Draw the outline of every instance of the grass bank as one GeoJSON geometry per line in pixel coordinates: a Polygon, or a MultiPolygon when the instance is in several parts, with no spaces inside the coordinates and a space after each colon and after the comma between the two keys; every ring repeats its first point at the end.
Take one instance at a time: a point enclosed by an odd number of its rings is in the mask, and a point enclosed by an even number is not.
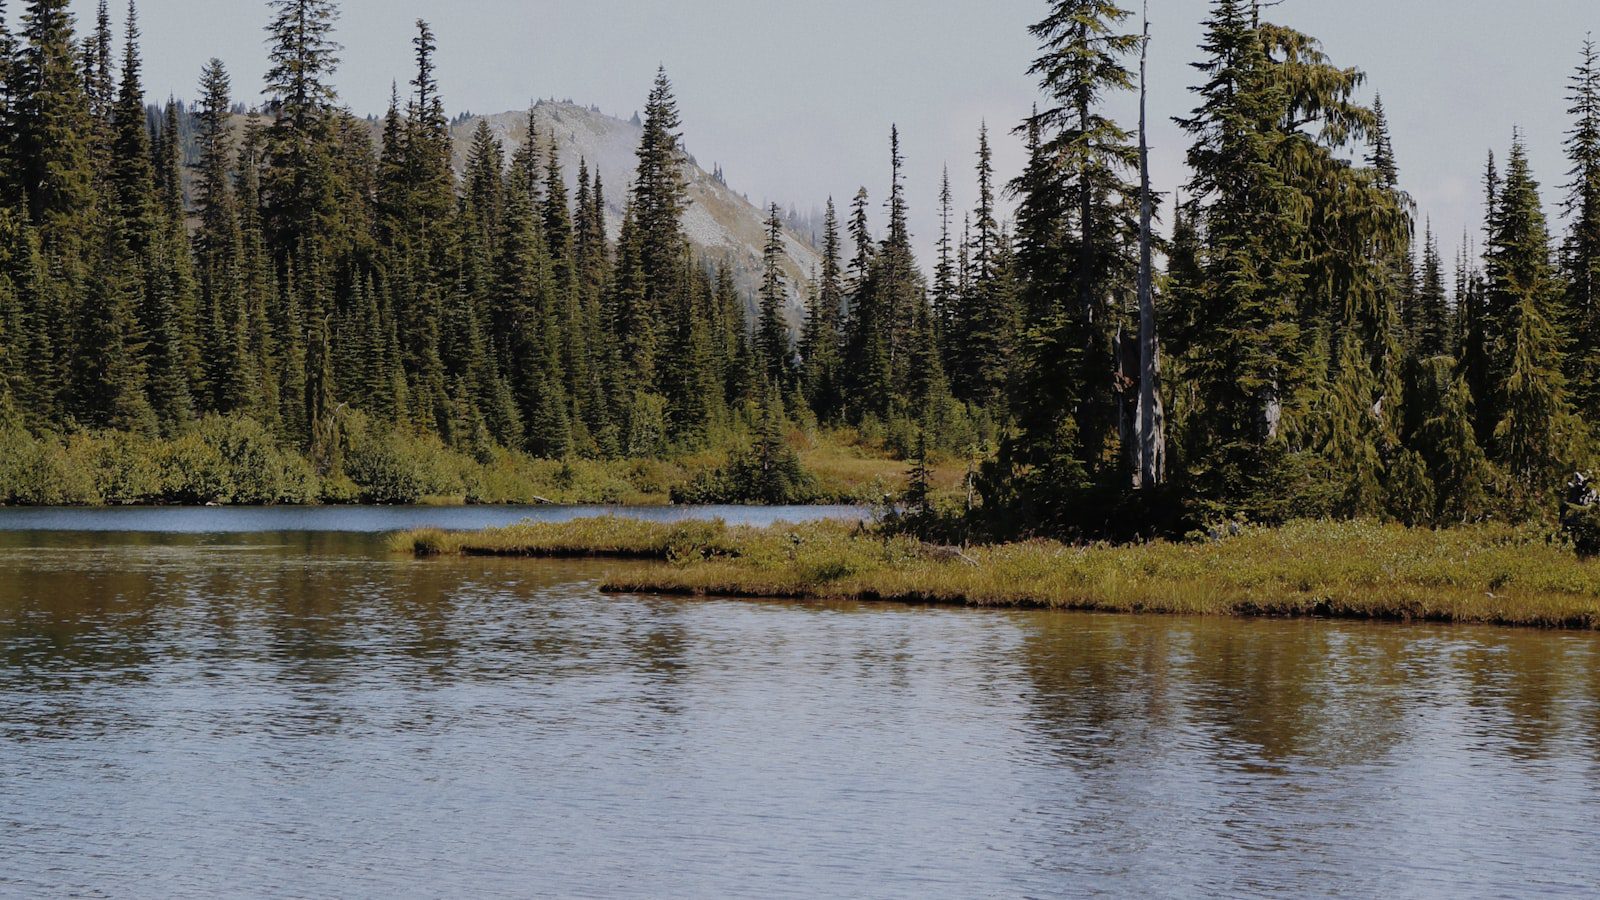
{"type": "MultiPolygon", "coordinates": [[[[436,437],[375,424],[352,413],[345,425],[337,463],[318,467],[262,424],[243,416],[210,416],[166,437],[122,432],[33,433],[0,421],[0,506],[113,506],[193,504],[247,505],[382,504],[585,504],[666,505],[675,493],[728,462],[745,439],[724,434],[720,449],[668,452],[661,459],[538,459],[496,447],[470,453],[445,445],[436,437]]],[[[789,436],[807,469],[816,471],[813,502],[871,502],[906,489],[907,464],[894,458],[892,450],[850,431],[795,432],[789,436]]],[[[941,472],[943,486],[958,484],[961,472],[953,465],[941,472]]]]}
{"type": "Polygon", "coordinates": [[[753,529],[732,529],[721,521],[649,522],[618,517],[597,517],[561,523],[526,523],[474,532],[452,532],[435,529],[423,529],[398,533],[390,537],[390,549],[423,557],[445,555],[524,557],[534,558],[599,557],[683,562],[713,556],[737,555],[740,546],[759,535],[753,529]]]}
{"type": "Polygon", "coordinates": [[[1600,627],[1600,562],[1585,561],[1535,530],[1492,525],[1438,532],[1381,524],[1306,522],[1273,529],[1251,529],[1219,542],[1077,547],[1043,541],[975,548],[960,552],[903,538],[884,539],[836,522],[737,530],[712,523],[700,536],[673,527],[613,519],[553,525],[529,525],[478,534],[404,536],[396,548],[429,553],[449,552],[518,555],[615,555],[666,561],[615,577],[605,587],[609,591],[762,598],[837,599],[1116,612],[1264,616],[1300,616],[1593,629],[1600,627]]]}

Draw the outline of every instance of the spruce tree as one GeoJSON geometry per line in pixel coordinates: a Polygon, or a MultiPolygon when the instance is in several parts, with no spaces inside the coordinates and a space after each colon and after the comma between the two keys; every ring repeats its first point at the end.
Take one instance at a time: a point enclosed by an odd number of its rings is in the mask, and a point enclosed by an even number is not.
{"type": "Polygon", "coordinates": [[[310,232],[322,240],[336,231],[332,178],[333,108],[338,95],[330,80],[338,65],[341,47],[331,36],[339,13],[335,0],[270,0],[273,17],[267,29],[269,37],[269,66],[264,89],[272,119],[267,148],[270,160],[263,186],[267,229],[280,258],[292,253],[298,237],[310,232]]]}
{"type": "Polygon", "coordinates": [[[87,230],[85,224],[94,208],[92,154],[93,131],[88,101],[79,72],[69,0],[30,0],[22,20],[24,45],[19,55],[15,99],[17,164],[32,220],[39,227],[47,256],[72,266],[87,230]]]}
{"type": "Polygon", "coordinates": [[[957,397],[986,404],[996,404],[1010,368],[1010,357],[1017,319],[1014,297],[1002,282],[1000,259],[1000,228],[996,218],[996,202],[992,156],[987,129],[985,125],[980,131],[977,168],[978,202],[973,218],[973,233],[969,247],[970,276],[955,319],[955,338],[961,348],[953,374],[957,397]]]}
{"type": "Polygon", "coordinates": [[[778,206],[774,203],[770,208],[766,228],[766,242],[763,253],[763,278],[759,293],[759,319],[757,327],[757,348],[766,378],[781,393],[787,392],[793,380],[791,340],[784,310],[787,300],[787,285],[782,266],[785,255],[781,219],[778,206]]]}
{"type": "Polygon", "coordinates": [[[87,426],[150,434],[158,425],[146,391],[145,351],[138,322],[139,277],[131,271],[115,238],[106,239],[92,262],[81,307],[81,321],[76,331],[80,337],[75,368],[75,416],[87,426]]]}
{"type": "MultiPolygon", "coordinates": [[[[628,264],[637,268],[642,294],[638,299],[638,314],[653,321],[680,319],[684,315],[687,297],[681,281],[684,238],[681,221],[686,202],[686,188],[682,174],[681,121],[670,82],[663,67],[658,73],[646,105],[632,198],[632,210],[635,226],[628,264]]],[[[641,374],[662,377],[646,345],[651,339],[641,334],[639,350],[646,355],[636,361],[641,374]]]]}
{"type": "MultiPolygon", "coordinates": [[[[1096,483],[1124,483],[1122,454],[1112,451],[1121,424],[1113,340],[1137,276],[1135,189],[1125,178],[1138,159],[1128,133],[1106,113],[1107,100],[1134,88],[1127,59],[1139,46],[1140,36],[1120,30],[1129,12],[1108,0],[1054,0],[1047,15],[1030,29],[1041,49],[1029,72],[1038,77],[1046,103],[1024,122],[1030,163],[1011,188],[1019,199],[1015,271],[1022,282],[1016,303],[1026,309],[1026,325],[1013,339],[1017,359],[986,377],[991,393],[1001,374],[1018,423],[981,479],[987,504],[1005,516],[1007,531],[1080,535],[1104,509],[1084,497],[1096,483]]],[[[989,227],[980,201],[977,246],[963,256],[964,297],[982,293],[989,274],[979,256],[989,227]]]]}
{"type": "Polygon", "coordinates": [[[1534,292],[1520,295],[1516,332],[1511,347],[1511,363],[1501,397],[1503,413],[1495,431],[1496,453],[1529,500],[1549,496],[1559,487],[1563,464],[1572,458],[1570,429],[1572,422],[1566,403],[1564,379],[1558,367],[1559,345],[1556,330],[1534,292]]]}
{"type": "MultiPolygon", "coordinates": [[[[1513,143],[1504,179],[1492,193],[1496,203],[1485,261],[1487,286],[1483,327],[1487,357],[1487,391],[1477,397],[1480,413],[1494,424],[1497,435],[1516,402],[1532,402],[1526,394],[1514,402],[1513,393],[1544,390],[1539,373],[1558,366],[1562,347],[1558,326],[1561,289],[1551,263],[1551,251],[1545,214],[1521,139],[1513,143]],[[1518,387],[1512,388],[1513,370],[1519,371],[1518,387]]],[[[1496,440],[1498,461],[1510,464],[1514,455],[1522,458],[1518,465],[1527,472],[1526,448],[1512,451],[1503,440],[1496,440]]],[[[1528,423],[1529,416],[1555,416],[1555,410],[1519,409],[1520,420],[1531,428],[1548,429],[1550,425],[1528,423]]]]}
{"type": "Polygon", "coordinates": [[[835,206],[831,197],[826,206],[822,252],[822,268],[819,276],[814,277],[800,349],[803,362],[802,380],[808,402],[818,417],[826,422],[840,415],[843,399],[840,395],[840,355],[843,343],[841,318],[844,301],[841,235],[835,206]]]}
{"type": "MultiPolygon", "coordinates": [[[[100,0],[97,7],[94,31],[84,40],[82,67],[85,94],[88,100],[92,132],[92,153],[97,174],[103,176],[110,153],[113,110],[116,98],[116,85],[113,60],[116,50],[109,9],[108,0],[100,0]]],[[[133,10],[130,3],[129,18],[133,19],[133,10]]]]}
{"type": "Polygon", "coordinates": [[[1569,95],[1573,125],[1566,143],[1570,180],[1563,210],[1571,224],[1569,233],[1562,249],[1562,274],[1566,280],[1565,323],[1571,343],[1566,371],[1571,380],[1574,401],[1581,409],[1593,409],[1600,400],[1600,54],[1592,40],[1584,41],[1582,59],[1572,79],[1569,95]]]}
{"type": "MultiPolygon", "coordinates": [[[[935,324],[941,342],[944,347],[944,358],[947,371],[952,370],[959,344],[957,318],[959,303],[955,251],[951,229],[953,200],[948,166],[943,169],[939,199],[940,209],[940,234],[936,247],[936,256],[930,300],[935,324]]],[[[832,214],[831,197],[828,211],[832,214]]]]}
{"type": "Polygon", "coordinates": [[[131,6],[126,27],[120,86],[113,111],[112,182],[117,226],[124,249],[134,260],[142,260],[147,253],[157,227],[153,155],[140,72],[142,65],[138,48],[139,30],[131,6]]]}
{"type": "Polygon", "coordinates": [[[1076,304],[1074,322],[1082,367],[1072,380],[1082,386],[1078,400],[1079,432],[1085,442],[1085,461],[1098,456],[1117,425],[1111,350],[1121,311],[1113,296],[1134,281],[1137,265],[1127,237],[1134,232],[1133,188],[1125,178],[1138,159],[1129,133],[1103,111],[1106,97],[1133,91],[1133,75],[1126,61],[1139,46],[1140,36],[1120,29],[1130,13],[1111,0],[1056,0],[1047,16],[1030,29],[1043,51],[1029,70],[1040,79],[1048,104],[1037,115],[1043,138],[1043,152],[1055,161],[1054,203],[1069,211],[1075,232],[1065,284],[1076,304]]]}
{"type": "Polygon", "coordinates": [[[1457,373],[1452,360],[1444,357],[1434,357],[1422,363],[1412,404],[1420,411],[1419,425],[1406,442],[1423,456],[1436,500],[1430,523],[1441,526],[1458,525],[1477,520],[1485,510],[1491,475],[1489,463],[1477,440],[1472,414],[1473,400],[1465,378],[1457,373]]]}
{"type": "Polygon", "coordinates": [[[1430,224],[1425,230],[1421,276],[1418,289],[1411,341],[1416,358],[1423,359],[1448,354],[1452,349],[1449,301],[1444,280],[1443,265],[1438,246],[1430,224]]]}
{"type": "Polygon", "coordinates": [[[1400,282],[1391,276],[1410,236],[1404,199],[1392,185],[1392,157],[1376,114],[1351,100],[1364,77],[1358,70],[1334,67],[1311,37],[1259,20],[1258,7],[1235,0],[1216,0],[1206,26],[1200,107],[1180,124],[1196,139],[1188,155],[1194,175],[1188,192],[1202,240],[1196,284],[1174,284],[1177,296],[1199,298],[1179,332],[1185,352],[1179,364],[1192,386],[1195,411],[1185,417],[1185,460],[1189,482],[1204,515],[1239,512],[1271,518],[1296,514],[1288,485],[1310,440],[1327,431],[1369,435],[1379,455],[1393,451],[1397,426],[1400,282]],[[1365,422],[1343,421],[1314,412],[1330,380],[1338,391],[1362,381],[1368,372],[1376,376],[1372,403],[1365,422]],[[1377,137],[1376,164],[1358,169],[1343,156],[1356,127],[1377,137]]]}

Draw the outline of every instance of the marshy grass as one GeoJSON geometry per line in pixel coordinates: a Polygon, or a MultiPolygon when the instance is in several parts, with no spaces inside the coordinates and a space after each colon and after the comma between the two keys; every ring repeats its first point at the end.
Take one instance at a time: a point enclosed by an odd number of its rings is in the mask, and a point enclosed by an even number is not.
{"type": "Polygon", "coordinates": [[[1594,629],[1600,626],[1600,562],[1586,561],[1536,529],[1496,525],[1437,531],[1361,522],[1301,522],[1278,528],[1248,528],[1236,536],[1210,543],[1156,543],[1134,546],[1073,546],[1041,541],[957,550],[931,546],[906,537],[885,538],[850,524],[831,522],[732,529],[719,522],[664,524],[607,517],[560,524],[522,525],[476,533],[417,532],[397,537],[396,549],[423,554],[449,553],[527,556],[608,556],[662,562],[614,576],[604,586],[610,592],[820,600],[851,600],[1109,612],[1341,618],[1594,629]]]}
{"type": "Polygon", "coordinates": [[[600,557],[653,560],[684,560],[736,553],[740,545],[750,538],[750,529],[732,529],[720,520],[667,523],[608,516],[554,523],[525,523],[473,532],[454,532],[437,529],[420,529],[391,535],[390,549],[423,557],[445,555],[532,557],[600,557]]]}

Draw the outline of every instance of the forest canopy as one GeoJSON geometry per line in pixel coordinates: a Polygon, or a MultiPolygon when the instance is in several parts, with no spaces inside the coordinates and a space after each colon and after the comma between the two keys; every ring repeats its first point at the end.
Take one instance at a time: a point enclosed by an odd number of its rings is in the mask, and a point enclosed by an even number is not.
{"type": "Polygon", "coordinates": [[[1185,185],[1142,184],[1140,131],[1107,111],[1140,88],[1148,30],[1113,0],[1044,2],[1030,69],[1041,89],[1034,114],[1011,130],[977,132],[975,209],[954,210],[949,172],[937,198],[942,226],[931,261],[912,252],[900,133],[889,131],[885,190],[829,200],[816,243],[821,265],[802,286],[789,284],[781,210],[771,208],[760,282],[746,298],[726,259],[694,249],[686,235],[684,124],[665,70],[648,90],[635,171],[603,177],[583,159],[564,159],[530,115],[529,139],[511,148],[480,119],[459,162],[429,25],[416,23],[413,70],[377,127],[340,104],[335,0],[272,0],[267,5],[270,64],[256,105],[218,59],[200,72],[197,104],[147,104],[135,7],[116,34],[105,4],[81,35],[65,0],[32,0],[0,29],[0,372],[0,502],[116,501],[121,469],[168,472],[131,498],[245,503],[417,497],[376,488],[404,457],[425,468],[677,459],[717,449],[726,464],[682,487],[683,497],[767,501],[816,497],[790,446],[793,433],[842,428],[926,475],[929,457],[965,461],[972,474],[946,516],[968,534],[1075,538],[1157,533],[1230,518],[1377,517],[1430,526],[1552,514],[1567,475],[1594,459],[1595,426],[1581,415],[1600,399],[1600,58],[1587,43],[1571,82],[1564,235],[1553,234],[1521,136],[1484,168],[1484,253],[1455,252],[1454,267],[1404,187],[1383,106],[1364,75],[1254,1],[1211,0],[1196,61],[1185,185]],[[249,471],[273,473],[267,486],[189,484],[181,445],[249,471]],[[994,141],[1024,141],[1028,165],[1009,179],[994,170],[994,141]],[[89,468],[98,487],[40,488],[89,468]],[[1149,205],[1166,197],[1164,237],[1152,234],[1149,205]],[[807,300],[803,320],[793,323],[785,305],[796,287],[807,300]],[[888,214],[881,234],[870,225],[876,202],[888,214]]]}

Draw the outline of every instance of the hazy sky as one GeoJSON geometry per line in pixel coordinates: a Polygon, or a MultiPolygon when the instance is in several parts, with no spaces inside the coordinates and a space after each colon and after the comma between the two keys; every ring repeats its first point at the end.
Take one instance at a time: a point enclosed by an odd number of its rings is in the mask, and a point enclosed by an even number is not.
{"type": "MultiPolygon", "coordinates": [[[[1003,179],[1015,174],[1023,161],[1019,138],[1008,133],[1035,100],[1035,84],[1025,72],[1035,50],[1025,28],[1047,8],[1039,0],[345,0],[338,36],[346,48],[337,81],[343,100],[359,113],[382,112],[393,80],[408,81],[413,21],[426,17],[438,32],[440,78],[450,111],[497,112],[525,107],[533,97],[569,98],[626,118],[642,105],[657,64],[665,64],[676,87],[689,148],[706,167],[721,163],[731,184],[754,199],[818,208],[830,194],[843,205],[863,183],[879,201],[887,186],[889,124],[901,126],[917,238],[927,248],[935,235],[939,168],[948,162],[962,208],[974,200],[971,171],[979,123],[986,119],[995,133],[997,166],[1003,179]]],[[[1478,182],[1485,154],[1492,146],[1502,157],[1516,126],[1524,132],[1547,205],[1554,205],[1564,175],[1565,85],[1586,32],[1600,29],[1600,2],[1577,0],[1286,0],[1272,15],[1320,38],[1336,63],[1364,68],[1389,110],[1404,184],[1450,248],[1481,219],[1478,182]]],[[[264,0],[141,0],[148,91],[191,98],[202,63],[215,54],[233,71],[237,98],[255,103],[264,66],[264,0]]],[[[1195,105],[1190,88],[1206,0],[1151,0],[1153,163],[1158,190],[1170,191],[1184,181],[1184,137],[1170,121],[1195,105]]],[[[95,0],[73,0],[82,24],[91,18],[95,0]]]]}

